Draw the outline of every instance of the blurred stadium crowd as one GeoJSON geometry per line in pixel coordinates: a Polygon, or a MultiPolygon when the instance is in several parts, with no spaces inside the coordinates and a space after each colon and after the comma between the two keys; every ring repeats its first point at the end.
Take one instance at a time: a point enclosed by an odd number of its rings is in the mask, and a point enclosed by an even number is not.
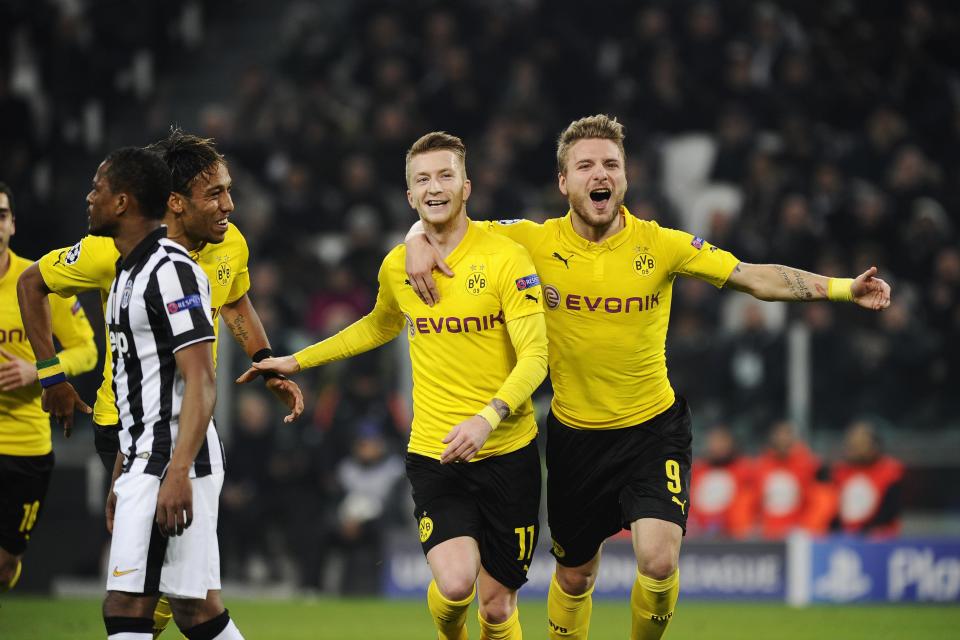
{"type": "MultiPolygon", "coordinates": [[[[812,382],[811,429],[833,443],[852,422],[869,416],[883,433],[938,433],[957,425],[955,389],[960,388],[960,48],[960,14],[952,2],[837,0],[810,3],[745,1],[606,2],[602,11],[543,0],[492,0],[451,3],[378,1],[238,3],[191,0],[120,2],[12,0],[0,5],[0,178],[15,188],[18,218],[14,250],[29,257],[75,241],[85,230],[82,199],[98,161],[114,146],[150,143],[176,121],[189,130],[215,137],[236,181],[236,221],[251,245],[252,294],[277,351],[286,353],[335,332],[372,307],[380,259],[414,219],[404,197],[403,154],[425,130],[445,129],[466,139],[473,190],[469,211],[473,218],[554,217],[567,211],[556,185],[555,136],[571,119],[600,111],[616,115],[627,126],[628,207],[635,215],[692,232],[750,262],[778,262],[836,276],[854,275],[874,264],[894,288],[893,307],[878,316],[835,305],[765,305],[688,280],[678,281],[667,354],[673,385],[690,400],[700,432],[722,423],[704,439],[702,469],[733,459],[736,450],[759,451],[787,410],[788,326],[797,321],[809,329],[812,382]]],[[[294,428],[279,425],[278,408],[257,389],[241,389],[232,400],[231,468],[223,495],[223,542],[227,576],[252,571],[247,560],[284,547],[296,551],[303,584],[318,585],[336,572],[327,560],[351,567],[338,573],[363,582],[368,549],[380,545],[384,520],[409,524],[402,490],[401,450],[410,410],[397,351],[387,348],[303,377],[308,412],[294,428]]],[[[703,521],[700,532],[774,536],[755,508],[746,525],[703,521]]],[[[839,449],[818,452],[831,463],[840,457],[839,449]]],[[[834,514],[811,514],[825,528],[834,514]]]]}

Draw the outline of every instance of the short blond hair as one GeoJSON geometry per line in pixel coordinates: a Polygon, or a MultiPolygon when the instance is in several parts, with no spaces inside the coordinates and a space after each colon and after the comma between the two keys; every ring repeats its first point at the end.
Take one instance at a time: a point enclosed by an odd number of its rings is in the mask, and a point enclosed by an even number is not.
{"type": "Polygon", "coordinates": [[[559,173],[564,174],[566,170],[566,165],[570,148],[578,141],[586,139],[603,139],[615,142],[621,154],[625,158],[624,144],[625,134],[625,127],[615,119],[603,114],[591,115],[572,122],[566,128],[559,136],[557,144],[557,160],[559,173]]]}
{"type": "Polygon", "coordinates": [[[410,180],[409,172],[411,160],[418,155],[434,151],[443,150],[452,151],[459,161],[464,178],[466,178],[465,158],[466,154],[466,149],[462,140],[458,137],[443,131],[433,131],[422,136],[407,150],[406,156],[405,175],[409,186],[410,180]]]}

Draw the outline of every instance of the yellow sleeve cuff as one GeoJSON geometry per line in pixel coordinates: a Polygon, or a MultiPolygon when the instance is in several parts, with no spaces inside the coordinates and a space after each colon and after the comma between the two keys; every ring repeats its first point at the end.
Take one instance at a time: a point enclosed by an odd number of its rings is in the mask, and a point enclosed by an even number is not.
{"type": "Polygon", "coordinates": [[[501,418],[494,408],[488,404],[476,414],[489,422],[493,430],[496,430],[501,421],[501,418]]]}
{"type": "Polygon", "coordinates": [[[854,280],[850,278],[829,278],[827,296],[829,300],[836,301],[853,301],[852,287],[854,280]]]}

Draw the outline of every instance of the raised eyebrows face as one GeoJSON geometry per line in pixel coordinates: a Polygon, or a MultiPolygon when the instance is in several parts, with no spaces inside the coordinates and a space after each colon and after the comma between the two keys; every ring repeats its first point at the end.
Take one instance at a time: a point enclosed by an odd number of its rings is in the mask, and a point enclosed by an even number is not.
{"type": "Polygon", "coordinates": [[[407,194],[408,202],[425,222],[436,225],[444,225],[454,220],[458,215],[465,214],[465,204],[469,196],[471,188],[470,181],[465,178],[465,171],[459,158],[452,150],[440,149],[415,155],[410,160],[408,171],[408,187],[407,194]]]}
{"type": "Polygon", "coordinates": [[[229,216],[234,211],[234,204],[231,196],[232,180],[225,162],[218,162],[211,170],[201,173],[190,185],[190,195],[173,194],[173,200],[179,201],[179,210],[174,209],[188,239],[195,244],[206,243],[217,244],[223,241],[227,232],[229,216]]]}
{"type": "Polygon", "coordinates": [[[606,139],[582,139],[573,144],[568,151],[566,170],[558,175],[559,187],[562,194],[566,196],[575,215],[585,224],[592,227],[607,227],[619,213],[624,200],[627,184],[624,158],[616,142],[606,139]]]}

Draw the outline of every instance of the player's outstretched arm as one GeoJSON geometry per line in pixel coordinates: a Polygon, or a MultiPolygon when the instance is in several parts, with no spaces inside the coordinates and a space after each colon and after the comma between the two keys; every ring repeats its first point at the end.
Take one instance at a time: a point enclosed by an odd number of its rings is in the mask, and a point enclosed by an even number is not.
{"type": "Polygon", "coordinates": [[[378,296],[378,302],[370,313],[335,335],[300,351],[292,355],[275,358],[267,358],[253,363],[249,369],[236,379],[236,383],[241,384],[250,382],[265,372],[287,375],[291,375],[300,371],[357,355],[382,345],[396,337],[403,328],[404,320],[403,315],[386,304],[378,296]]]}
{"type": "MultiPolygon", "coordinates": [[[[255,363],[273,356],[269,340],[257,313],[248,295],[244,294],[238,300],[221,306],[221,315],[237,342],[255,363]]],[[[265,369],[263,375],[267,387],[291,412],[284,418],[284,422],[289,423],[295,420],[302,414],[304,407],[302,391],[294,381],[284,378],[282,374],[265,369]]]]}
{"type": "Polygon", "coordinates": [[[405,260],[405,270],[415,292],[426,305],[431,306],[439,302],[440,299],[432,271],[436,268],[449,277],[453,277],[454,273],[443,259],[438,250],[432,245],[423,229],[422,222],[418,220],[411,227],[405,238],[406,251],[405,260]]]}
{"type": "Polygon", "coordinates": [[[287,376],[292,375],[300,371],[300,366],[296,359],[292,354],[287,356],[271,357],[267,357],[252,363],[250,368],[239,377],[237,378],[236,383],[243,384],[250,382],[260,376],[272,373],[287,376]]]}
{"type": "Polygon", "coordinates": [[[27,336],[39,364],[50,364],[48,382],[44,386],[41,402],[42,406],[64,429],[64,435],[69,438],[73,426],[74,414],[77,410],[88,414],[92,413],[92,409],[84,403],[71,384],[57,375],[55,370],[59,363],[53,341],[52,317],[50,303],[47,297],[50,291],[45,283],[37,263],[34,263],[19,276],[17,289],[20,312],[27,336]]]}
{"type": "Polygon", "coordinates": [[[176,445],[159,491],[155,519],[161,533],[166,536],[179,536],[192,522],[192,489],[189,478],[189,471],[204,441],[216,401],[216,381],[210,345],[206,340],[185,346],[174,353],[177,368],[184,381],[184,391],[179,419],[179,429],[176,445]]]}
{"type": "Polygon", "coordinates": [[[770,301],[810,301],[821,300],[852,301],[864,308],[879,311],[890,306],[890,285],[876,275],[878,271],[874,265],[854,279],[844,278],[832,278],[781,265],[769,264],[753,264],[740,262],[726,282],[733,289],[747,293],[761,300],[770,301]]]}

